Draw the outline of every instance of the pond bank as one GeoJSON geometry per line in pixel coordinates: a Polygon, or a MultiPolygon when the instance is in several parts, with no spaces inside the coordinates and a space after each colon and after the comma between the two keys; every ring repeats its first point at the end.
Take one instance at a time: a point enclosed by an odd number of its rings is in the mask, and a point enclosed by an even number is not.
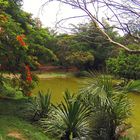
{"type": "Polygon", "coordinates": [[[50,65],[46,66],[39,66],[38,71],[41,72],[76,72],[80,70],[76,67],[72,66],[67,67],[61,66],[55,66],[50,65]]]}
{"type": "MultiPolygon", "coordinates": [[[[54,72],[51,77],[52,78],[40,78],[39,84],[33,92],[33,94],[37,94],[38,91],[41,90],[45,93],[48,90],[46,89],[50,89],[52,92],[52,102],[55,104],[60,103],[63,99],[64,91],[68,89],[70,92],[74,93],[78,92],[79,88],[81,88],[82,87],[85,80],[83,79],[85,78],[77,78],[73,76],[68,75],[68,77],[66,73],[64,73],[59,75],[58,73],[56,77],[54,76],[53,78],[54,72]]],[[[140,135],[139,137],[140,131],[140,123],[139,119],[140,113],[140,94],[131,93],[130,95],[129,93],[129,97],[132,101],[132,104],[134,104],[132,111],[132,115],[128,122],[131,122],[133,127],[133,128],[130,129],[129,134],[133,136],[133,137],[136,136],[136,139],[131,139],[134,140],[140,140],[140,135]]],[[[50,72],[49,74],[51,75],[50,72]]],[[[48,75],[44,76],[45,77],[48,75]]]]}

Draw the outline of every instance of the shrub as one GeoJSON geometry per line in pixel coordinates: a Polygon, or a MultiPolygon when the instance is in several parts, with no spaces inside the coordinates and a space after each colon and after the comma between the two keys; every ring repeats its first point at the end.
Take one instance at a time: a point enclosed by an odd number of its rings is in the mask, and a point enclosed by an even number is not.
{"type": "Polygon", "coordinates": [[[25,114],[27,118],[31,119],[33,121],[38,121],[42,118],[48,116],[49,113],[51,109],[51,94],[49,90],[48,89],[47,93],[42,93],[44,92],[39,91],[38,96],[36,97],[31,98],[28,104],[27,105],[27,109],[25,110],[25,114]]]}
{"type": "Polygon", "coordinates": [[[12,97],[17,97],[18,95],[22,95],[22,93],[18,87],[13,85],[13,84],[12,80],[8,78],[4,78],[3,76],[0,76],[0,95],[4,97],[9,97],[7,98],[12,97]]]}
{"type": "Polygon", "coordinates": [[[129,79],[140,79],[140,55],[133,54],[129,54],[122,51],[121,51],[117,57],[115,58],[109,58],[107,61],[107,67],[108,71],[117,76],[129,79]]]}
{"type": "Polygon", "coordinates": [[[93,113],[92,114],[90,125],[91,129],[91,133],[90,135],[92,139],[99,140],[118,140],[121,134],[120,135],[120,131],[115,131],[122,125],[124,125],[124,131],[131,126],[125,123],[125,121],[131,114],[131,106],[130,102],[127,97],[126,90],[114,88],[114,86],[111,77],[103,75],[95,75],[94,78],[90,78],[87,82],[85,86],[81,91],[80,93],[82,96],[82,100],[85,104],[86,105],[91,107],[93,113]]]}
{"type": "Polygon", "coordinates": [[[56,136],[64,140],[71,140],[74,138],[79,137],[77,138],[86,137],[88,134],[88,130],[89,120],[88,120],[90,113],[90,109],[84,105],[80,102],[80,96],[76,97],[73,96],[75,95],[69,95],[71,94],[67,91],[66,90],[64,97],[64,102],[61,102],[61,104],[57,106],[54,107],[54,111],[50,114],[50,118],[48,119],[44,119],[42,120],[42,124],[45,129],[45,131],[50,132],[51,134],[56,136]]]}
{"type": "Polygon", "coordinates": [[[66,61],[70,64],[75,66],[81,69],[85,69],[90,67],[88,66],[92,66],[94,62],[94,57],[92,53],[88,51],[86,52],[80,51],[76,51],[78,52],[72,52],[68,55],[66,57],[66,61]]]}

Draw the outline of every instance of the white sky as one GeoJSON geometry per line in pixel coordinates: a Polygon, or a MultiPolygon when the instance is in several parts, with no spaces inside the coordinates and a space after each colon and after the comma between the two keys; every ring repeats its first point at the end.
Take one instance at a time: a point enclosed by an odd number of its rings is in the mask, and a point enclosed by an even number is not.
{"type": "MultiPolygon", "coordinates": [[[[81,10],[75,9],[68,5],[64,4],[61,3],[61,4],[55,1],[56,2],[51,2],[42,9],[44,10],[40,10],[41,6],[48,0],[23,0],[23,10],[27,11],[28,12],[33,14],[33,17],[39,17],[44,27],[49,27],[55,30],[56,30],[55,26],[57,22],[61,20],[69,17],[76,16],[84,15],[84,14],[81,10]]],[[[87,22],[87,18],[83,17],[85,18],[76,18],[69,20],[61,22],[61,28],[59,27],[57,27],[57,32],[63,32],[70,31],[69,29],[65,29],[64,27],[71,28],[69,27],[73,27],[69,25],[74,24],[75,26],[75,24],[87,22]]],[[[115,22],[116,19],[114,15],[110,10],[103,7],[100,7],[100,9],[98,12],[98,20],[102,21],[102,17],[106,17],[106,18],[110,17],[114,17],[112,18],[115,22]]],[[[89,5],[88,9],[90,12],[90,13],[94,15],[96,12],[94,10],[95,7],[91,4],[92,5],[89,5]]],[[[109,21],[110,25],[117,25],[117,23],[109,21]]],[[[117,0],[117,2],[119,1],[121,0],[117,0]]],[[[123,21],[125,20],[124,18],[123,21]]],[[[102,6],[101,4],[100,6],[102,6]]]]}
{"type": "MultiPolygon", "coordinates": [[[[48,5],[47,5],[44,7],[42,12],[40,11],[39,13],[39,10],[42,4],[44,4],[45,0],[23,0],[24,4],[23,2],[23,10],[27,11],[28,12],[33,14],[33,17],[39,17],[43,24],[43,26],[48,27],[54,28],[56,23],[57,22],[61,19],[69,17],[76,15],[82,15],[81,11],[77,10],[78,9],[73,9],[69,6],[60,4],[56,2],[52,2],[48,5]]],[[[67,25],[68,28],[68,24],[76,24],[82,21],[78,19],[72,19],[68,21],[66,21],[68,22],[64,24],[67,25]]],[[[61,22],[61,26],[65,26],[62,24],[61,22]]],[[[62,33],[63,32],[62,30],[64,29],[61,29],[62,33]]],[[[83,21],[84,23],[84,20],[83,21]]]]}

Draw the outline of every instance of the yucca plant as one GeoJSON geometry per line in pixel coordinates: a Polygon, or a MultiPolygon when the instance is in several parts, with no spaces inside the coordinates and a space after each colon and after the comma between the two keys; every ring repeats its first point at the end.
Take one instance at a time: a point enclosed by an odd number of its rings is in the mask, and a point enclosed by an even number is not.
{"type": "Polygon", "coordinates": [[[44,117],[48,116],[49,111],[50,113],[51,107],[51,93],[48,89],[47,93],[45,93],[41,91],[40,90],[37,96],[32,98],[30,102],[29,104],[28,102],[28,109],[26,111],[29,116],[30,116],[33,121],[37,121],[44,117]]]}
{"type": "Polygon", "coordinates": [[[57,106],[54,107],[54,111],[49,119],[46,119],[42,120],[43,127],[47,129],[46,130],[47,132],[51,132],[52,134],[61,138],[62,139],[67,140],[71,140],[74,138],[79,137],[77,138],[86,137],[88,133],[89,122],[90,110],[90,109],[80,102],[80,96],[75,97],[74,95],[71,95],[69,91],[66,91],[64,95],[64,102],[61,102],[61,104],[57,106]]]}
{"type": "Polygon", "coordinates": [[[91,121],[91,127],[92,131],[91,136],[92,139],[101,140],[117,140],[119,136],[119,130],[117,133],[116,130],[117,128],[123,124],[125,124],[125,120],[131,115],[131,105],[129,100],[128,100],[125,88],[120,90],[120,87],[118,90],[113,84],[113,82],[111,77],[109,76],[98,74],[94,75],[94,73],[92,73],[89,80],[87,80],[86,85],[81,89],[80,93],[82,96],[82,100],[86,105],[91,107],[93,112],[92,118],[91,121]]]}
{"type": "Polygon", "coordinates": [[[140,80],[134,80],[136,81],[132,80],[130,81],[125,85],[124,90],[127,92],[133,92],[140,93],[140,80]]]}

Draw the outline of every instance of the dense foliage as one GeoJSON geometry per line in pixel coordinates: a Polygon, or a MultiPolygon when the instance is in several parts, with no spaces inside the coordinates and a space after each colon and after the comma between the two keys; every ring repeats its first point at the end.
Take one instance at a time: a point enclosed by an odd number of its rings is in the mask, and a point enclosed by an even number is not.
{"type": "MultiPolygon", "coordinates": [[[[59,61],[59,65],[65,65],[63,66],[72,65],[77,67],[80,69],[104,69],[105,67],[105,62],[109,57],[114,55],[115,51],[114,47],[108,42],[105,39],[95,27],[95,25],[91,23],[83,24],[81,24],[75,27],[74,25],[74,30],[72,30],[73,34],[69,35],[68,34],[64,34],[57,36],[56,37],[56,42],[55,53],[57,54],[59,61]]],[[[106,33],[111,35],[112,37],[113,38],[118,41],[121,41],[121,37],[119,35],[114,29],[113,27],[110,27],[108,23],[104,22],[104,26],[105,24],[106,28],[109,27],[109,29],[105,29],[105,31],[106,33]]]]}
{"type": "Polygon", "coordinates": [[[15,86],[19,86],[19,90],[23,92],[24,95],[30,95],[31,90],[33,89],[37,80],[36,76],[31,73],[31,69],[35,69],[41,64],[42,64],[53,61],[53,62],[57,60],[56,56],[51,50],[47,48],[51,43],[51,36],[47,28],[41,28],[36,20],[32,18],[31,14],[24,12],[21,8],[22,4],[21,0],[14,1],[16,0],[12,0],[7,1],[1,0],[2,6],[1,4],[0,11],[0,67],[1,73],[5,72],[6,71],[9,73],[16,74],[15,77],[11,77],[17,82],[15,82],[15,86]],[[18,76],[16,75],[19,74],[18,76]]]}
{"type": "Polygon", "coordinates": [[[39,91],[38,95],[36,97],[30,98],[32,99],[28,102],[26,106],[28,106],[25,110],[24,116],[31,120],[32,121],[39,121],[41,118],[46,117],[47,117],[51,110],[51,93],[50,91],[46,91],[48,92],[46,93],[39,91]]]}
{"type": "Polygon", "coordinates": [[[99,140],[117,140],[121,137],[125,136],[125,130],[132,126],[128,125],[130,124],[126,124],[125,120],[130,116],[131,112],[131,104],[127,96],[125,87],[123,87],[120,91],[120,88],[116,87],[113,83],[112,79],[108,76],[102,75],[92,75],[90,76],[94,76],[94,78],[87,81],[85,86],[81,91],[82,96],[82,100],[86,105],[91,107],[92,113],[93,111],[92,116],[90,120],[90,124],[91,130],[90,136],[92,139],[99,140]]]}
{"type": "MultiPolygon", "coordinates": [[[[94,59],[92,63],[88,64],[88,66],[86,66],[90,68],[91,69],[96,69],[98,70],[105,69],[105,61],[111,56],[113,56],[116,50],[112,44],[111,44],[107,41],[106,40],[96,28],[94,24],[92,22],[90,23],[78,25],[80,26],[75,28],[74,33],[76,36],[76,40],[81,43],[82,42],[83,42],[83,46],[81,45],[80,44],[81,48],[79,47],[81,49],[86,49],[83,51],[85,51],[89,50],[92,54],[94,57],[94,59]]],[[[104,26],[107,27],[104,29],[106,33],[110,35],[113,39],[119,42],[121,41],[121,37],[119,35],[115,30],[114,32],[114,28],[110,26],[107,22],[104,22],[104,26]]]]}
{"type": "Polygon", "coordinates": [[[69,91],[66,91],[64,97],[64,102],[62,102],[57,106],[55,106],[52,112],[53,113],[50,113],[48,118],[45,118],[41,121],[42,125],[46,132],[48,132],[56,137],[60,138],[63,140],[72,140],[73,138],[77,138],[81,139],[83,137],[88,137],[89,130],[88,128],[89,124],[90,108],[85,106],[85,105],[80,102],[80,96],[77,96],[71,95],[69,91]]]}
{"type": "Polygon", "coordinates": [[[117,57],[111,58],[110,57],[107,61],[107,65],[108,71],[114,74],[114,75],[128,79],[140,79],[140,55],[128,54],[124,52],[120,52],[117,57]]]}

